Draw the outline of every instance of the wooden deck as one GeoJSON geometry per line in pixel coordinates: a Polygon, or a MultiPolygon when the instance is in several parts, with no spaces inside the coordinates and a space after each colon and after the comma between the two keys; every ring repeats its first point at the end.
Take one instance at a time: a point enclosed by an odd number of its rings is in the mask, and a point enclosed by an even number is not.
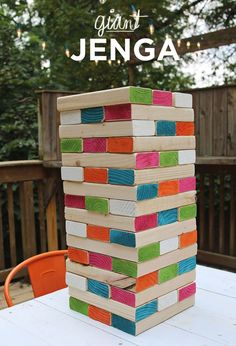
{"type": "MultiPolygon", "coordinates": [[[[11,284],[11,294],[13,301],[14,305],[17,304],[33,299],[33,293],[32,288],[30,284],[23,283],[18,281],[11,284]]],[[[0,286],[0,310],[1,310],[7,307],[7,306],[3,293],[3,286],[0,286]]]]}

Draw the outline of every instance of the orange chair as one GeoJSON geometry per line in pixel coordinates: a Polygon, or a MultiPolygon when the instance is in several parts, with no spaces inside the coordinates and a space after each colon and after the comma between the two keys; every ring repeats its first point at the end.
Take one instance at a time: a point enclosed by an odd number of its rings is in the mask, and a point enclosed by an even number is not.
{"type": "Polygon", "coordinates": [[[14,277],[16,273],[17,273],[24,268],[27,267],[33,291],[35,298],[55,291],[66,287],[65,278],[65,273],[66,269],[65,264],[65,257],[68,253],[67,249],[43,253],[29,258],[16,266],[9,274],[6,279],[4,287],[4,294],[8,307],[14,306],[12,300],[10,296],[10,283],[14,277]]]}

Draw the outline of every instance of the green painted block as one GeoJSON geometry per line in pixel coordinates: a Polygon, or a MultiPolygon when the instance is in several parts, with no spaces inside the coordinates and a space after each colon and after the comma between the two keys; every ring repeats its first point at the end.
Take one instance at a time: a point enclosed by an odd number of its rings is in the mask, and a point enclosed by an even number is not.
{"type": "Polygon", "coordinates": [[[139,262],[141,262],[149,260],[157,257],[160,256],[160,243],[153,243],[139,248],[138,253],[138,258],[139,262]]]}
{"type": "Polygon", "coordinates": [[[60,143],[61,145],[61,152],[64,153],[71,153],[82,152],[83,150],[82,139],[80,138],[63,138],[60,143]]]}
{"type": "Polygon", "coordinates": [[[134,87],[130,87],[130,101],[131,103],[148,104],[152,104],[152,90],[148,88],[134,87]]]}
{"type": "Polygon", "coordinates": [[[159,270],[158,275],[158,283],[160,283],[160,284],[165,282],[176,277],[178,274],[178,264],[176,263],[171,265],[170,265],[159,270]]]}
{"type": "Polygon", "coordinates": [[[77,312],[81,313],[85,315],[88,315],[88,310],[89,304],[88,304],[73,297],[70,297],[69,299],[69,303],[70,309],[71,309],[77,312]]]}
{"type": "Polygon", "coordinates": [[[178,152],[172,151],[174,152],[161,152],[160,155],[160,165],[161,167],[174,166],[178,165],[178,152]]]}
{"type": "Polygon", "coordinates": [[[87,210],[103,214],[108,214],[109,212],[109,206],[108,199],[103,198],[86,196],[85,199],[85,207],[87,210]]]}
{"type": "Polygon", "coordinates": [[[130,261],[120,259],[116,258],[112,258],[112,270],[115,272],[119,273],[132,277],[137,277],[137,263],[130,261]]]}
{"type": "Polygon", "coordinates": [[[190,219],[195,218],[197,213],[197,208],[196,204],[194,204],[185,206],[179,208],[179,221],[182,221],[190,219]]]}

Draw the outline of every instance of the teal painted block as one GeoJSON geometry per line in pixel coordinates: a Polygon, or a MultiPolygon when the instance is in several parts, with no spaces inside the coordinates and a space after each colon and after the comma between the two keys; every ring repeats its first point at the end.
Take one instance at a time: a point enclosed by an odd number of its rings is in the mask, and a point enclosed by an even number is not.
{"type": "Polygon", "coordinates": [[[157,197],[158,191],[158,184],[146,184],[144,185],[139,185],[137,188],[137,200],[142,200],[151,199],[157,197]]]}
{"type": "Polygon", "coordinates": [[[106,284],[92,279],[88,279],[88,291],[92,292],[93,293],[102,297],[109,298],[110,296],[110,294],[109,285],[106,284]]]}
{"type": "Polygon", "coordinates": [[[111,229],[110,232],[110,242],[113,243],[114,243],[129,247],[135,247],[136,245],[136,243],[135,234],[131,232],[122,231],[114,229],[111,229]]]}
{"type": "Polygon", "coordinates": [[[178,271],[179,275],[192,271],[194,268],[195,270],[196,264],[196,256],[194,256],[189,258],[188,258],[179,262],[178,265],[178,271]]]}
{"type": "Polygon", "coordinates": [[[157,305],[157,300],[152,300],[154,301],[149,302],[146,304],[137,308],[136,311],[135,317],[137,322],[142,320],[155,313],[156,313],[158,308],[157,309],[158,303],[157,305]]]}
{"type": "Polygon", "coordinates": [[[108,183],[110,184],[121,185],[125,185],[130,186],[134,185],[135,176],[134,175],[134,170],[129,169],[125,170],[119,169],[109,169],[108,172],[108,183]]]}
{"type": "Polygon", "coordinates": [[[156,132],[157,136],[175,136],[176,134],[176,122],[172,121],[157,121],[156,124],[156,132]]]}
{"type": "Polygon", "coordinates": [[[173,208],[173,209],[166,210],[159,212],[158,213],[158,226],[160,226],[173,223],[178,221],[178,210],[177,208],[173,208]]]}
{"type": "Polygon", "coordinates": [[[62,154],[63,153],[73,153],[82,152],[83,150],[83,143],[81,138],[64,138],[60,140],[60,145],[62,154]]]}
{"type": "Polygon", "coordinates": [[[130,103],[147,104],[152,104],[152,90],[148,88],[134,87],[130,87],[130,103]]]}
{"type": "Polygon", "coordinates": [[[178,152],[172,151],[174,152],[161,152],[160,155],[160,167],[163,167],[174,166],[178,165],[178,152]]]}
{"type": "Polygon", "coordinates": [[[84,123],[99,123],[103,121],[104,117],[104,111],[103,107],[93,107],[95,108],[90,108],[82,109],[81,112],[81,122],[84,123]]]}
{"type": "Polygon", "coordinates": [[[179,220],[182,221],[190,219],[195,218],[197,214],[197,208],[196,204],[194,204],[185,206],[179,208],[179,220]]]}
{"type": "Polygon", "coordinates": [[[136,335],[136,327],[135,322],[129,320],[117,315],[113,314],[112,315],[112,326],[127,333],[132,335],[136,335]]]}

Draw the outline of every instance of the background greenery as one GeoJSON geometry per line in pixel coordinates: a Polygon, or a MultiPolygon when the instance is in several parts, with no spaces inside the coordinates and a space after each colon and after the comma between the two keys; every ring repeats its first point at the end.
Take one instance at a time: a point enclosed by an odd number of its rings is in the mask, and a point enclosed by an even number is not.
{"type": "MultiPolygon", "coordinates": [[[[110,67],[106,62],[97,64],[87,60],[81,63],[74,62],[65,55],[66,48],[72,52],[76,52],[80,38],[87,38],[96,37],[93,27],[94,20],[98,14],[108,14],[110,9],[114,8],[127,16],[131,13],[131,7],[133,3],[152,19],[156,30],[152,38],[160,42],[168,34],[174,39],[179,38],[186,32],[194,34],[200,22],[209,30],[233,25],[235,16],[235,2],[231,0],[219,0],[215,1],[201,0],[171,0],[150,0],[130,2],[130,1],[109,0],[102,6],[98,0],[37,0],[33,1],[17,0],[0,1],[0,145],[0,160],[32,159],[37,157],[37,101],[35,90],[40,89],[51,89],[89,91],[121,86],[128,84],[128,66],[123,63],[119,64],[113,63],[110,67]],[[22,36],[19,40],[16,35],[17,28],[22,30],[22,36]],[[46,49],[42,50],[42,42],[46,42],[46,49]],[[189,17],[195,19],[190,22],[189,17]],[[46,67],[50,61],[50,68],[46,67]]],[[[163,89],[179,90],[191,87],[194,79],[188,74],[181,72],[181,66],[192,57],[187,55],[179,62],[173,63],[165,62],[158,68],[154,68],[152,62],[134,69],[135,84],[163,89]]],[[[131,35],[133,40],[150,35],[148,31],[149,20],[142,20],[140,29],[136,35],[131,35]]],[[[227,54],[222,57],[226,65],[225,79],[227,83],[235,82],[234,78],[228,78],[227,71],[235,70],[235,65],[228,63],[227,54]]],[[[216,62],[215,69],[219,68],[216,62]]]]}

